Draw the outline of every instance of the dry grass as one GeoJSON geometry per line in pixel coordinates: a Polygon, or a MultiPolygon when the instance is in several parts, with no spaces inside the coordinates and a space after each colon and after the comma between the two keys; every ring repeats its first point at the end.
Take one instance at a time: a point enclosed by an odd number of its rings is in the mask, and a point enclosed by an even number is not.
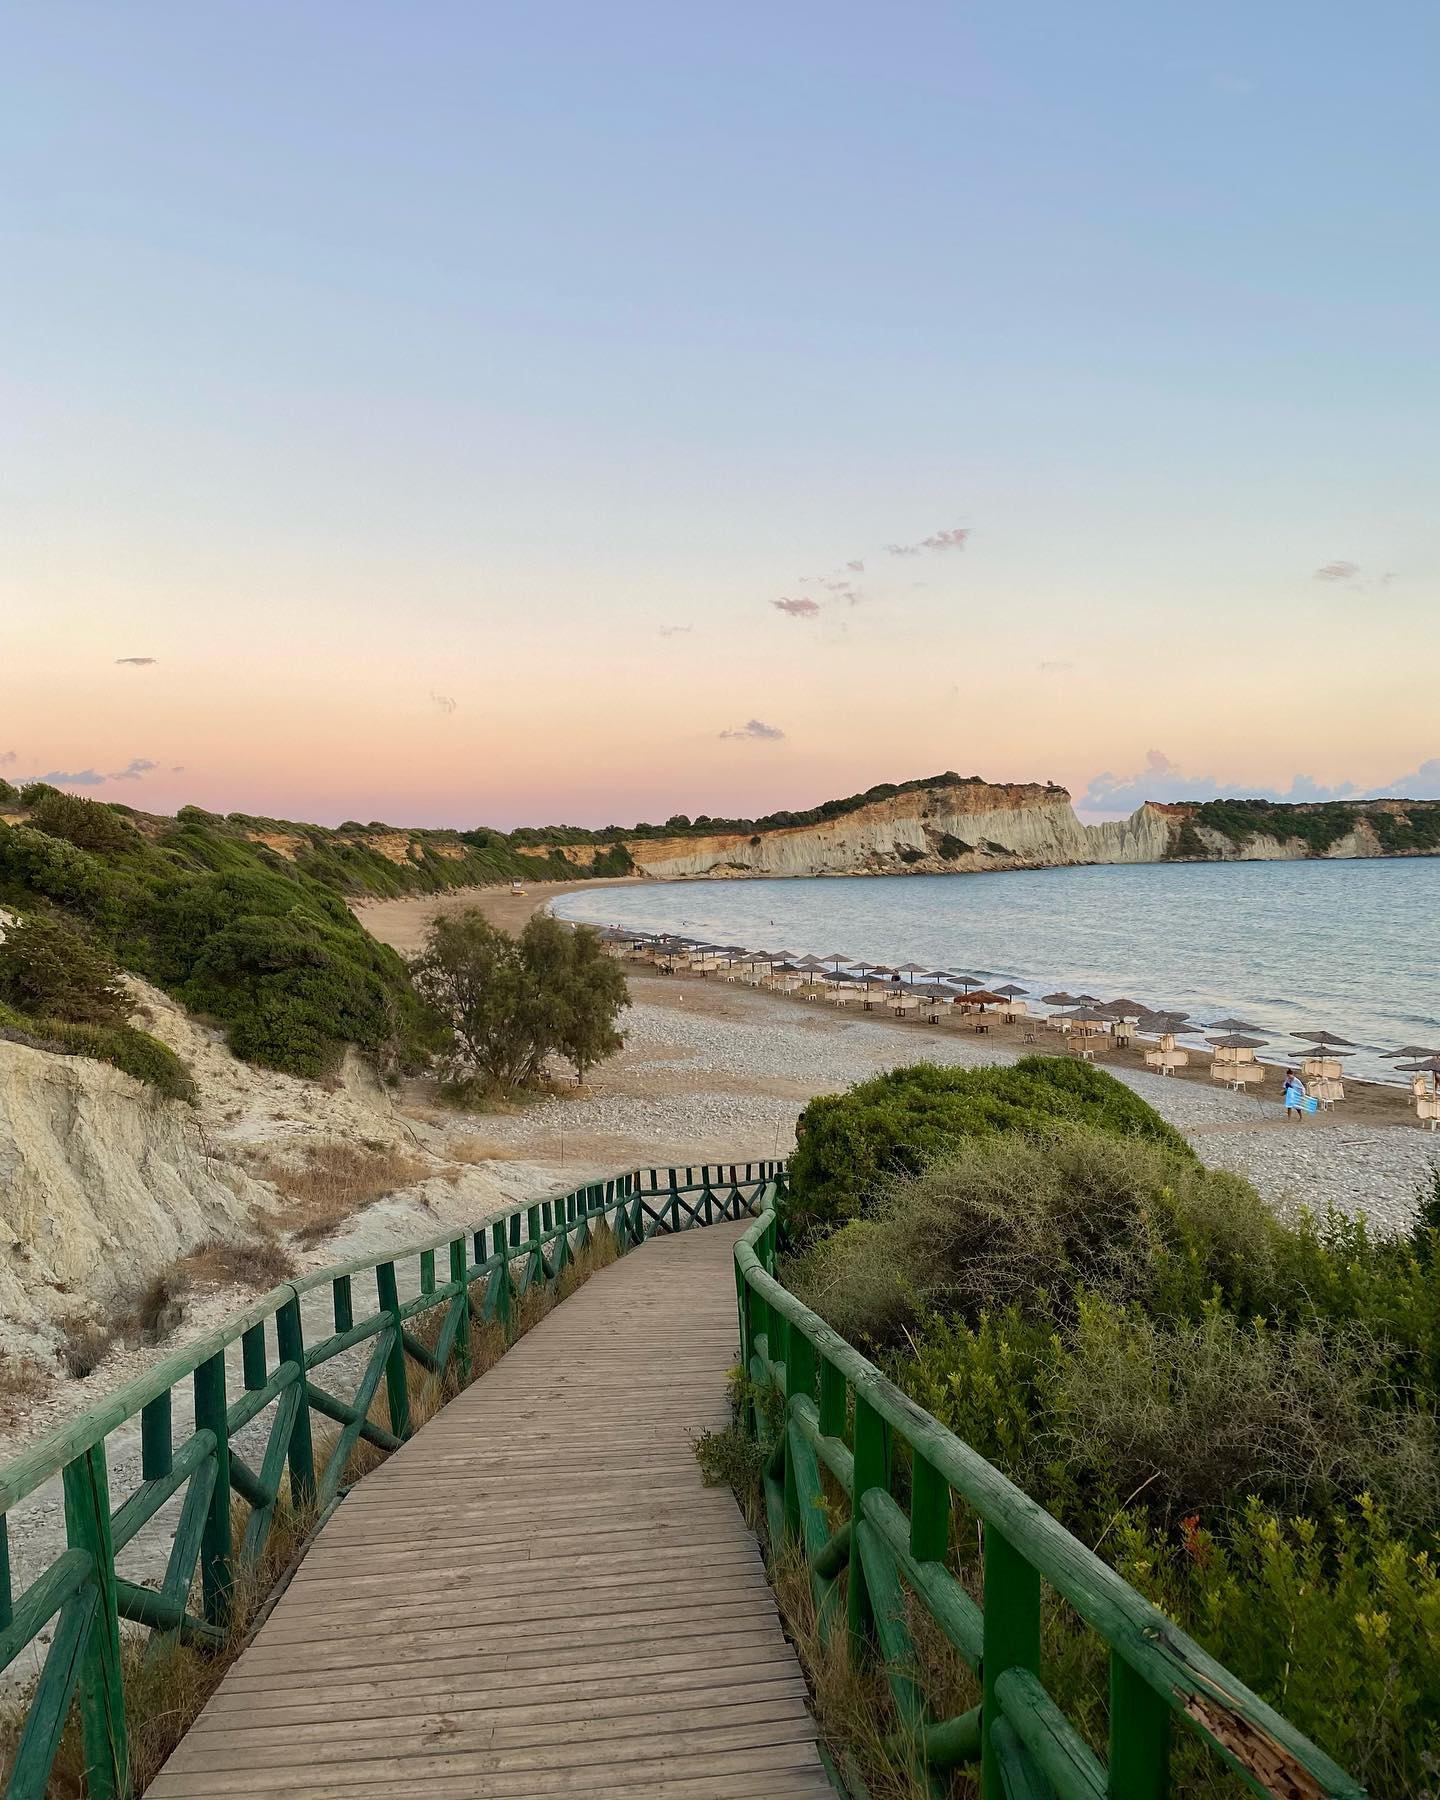
{"type": "Polygon", "coordinates": [[[519,1149],[477,1136],[468,1136],[448,1142],[445,1153],[453,1161],[469,1165],[490,1161],[511,1161],[520,1159],[523,1153],[519,1149]]]}
{"type": "Polygon", "coordinates": [[[274,1235],[263,1231],[245,1240],[218,1240],[187,1254],[156,1274],[129,1304],[107,1321],[84,1318],[70,1320],[64,1327],[58,1355],[65,1374],[79,1380],[91,1374],[115,1345],[154,1347],[165,1341],[183,1321],[189,1298],[234,1285],[261,1292],[287,1279],[294,1271],[294,1261],[274,1235]]]}
{"type": "MultiPolygon", "coordinates": [[[[236,1587],[234,1615],[224,1647],[212,1653],[152,1639],[136,1628],[123,1627],[122,1659],[134,1791],[143,1792],[247,1644],[250,1632],[276,1585],[302,1551],[315,1522],[314,1508],[296,1509],[283,1491],[265,1553],[255,1570],[236,1587]]],[[[492,1369],[506,1350],[600,1269],[617,1260],[619,1246],[607,1225],[591,1223],[591,1243],[577,1251],[556,1283],[533,1287],[515,1301],[508,1333],[498,1321],[479,1322],[483,1283],[472,1284],[472,1298],[477,1314],[471,1329],[470,1381],[492,1369]]],[[[43,1800],[85,1800],[84,1759],[77,1708],[72,1710],[43,1800]]],[[[442,1381],[410,1359],[406,1366],[412,1429],[417,1430],[462,1386],[454,1363],[442,1381]]],[[[0,1699],[0,1781],[7,1776],[34,1691],[33,1681],[0,1699]]],[[[360,1440],[347,1462],[344,1481],[350,1484],[386,1460],[386,1453],[360,1440]]],[[[442,1304],[411,1322],[415,1335],[433,1351],[448,1308],[442,1304]]],[[[338,1438],[338,1429],[311,1417],[317,1471],[325,1466],[338,1438]]],[[[388,1405],[383,1383],[369,1411],[372,1422],[389,1428],[388,1405]]],[[[233,1506],[234,1537],[237,1545],[250,1509],[238,1499],[233,1506]]],[[[192,1610],[198,1610],[198,1590],[192,1597],[192,1610]]]]}
{"type": "MultiPolygon", "coordinates": [[[[696,1448],[708,1484],[732,1484],[748,1524],[761,1538],[782,1624],[801,1661],[824,1742],[850,1790],[871,1800],[935,1800],[938,1795],[968,1800],[979,1788],[968,1771],[923,1773],[912,1738],[896,1708],[884,1665],[877,1660],[858,1666],[851,1659],[845,1613],[848,1572],[840,1576],[835,1621],[827,1638],[822,1631],[802,1547],[787,1543],[776,1552],[768,1540],[761,1482],[765,1453],[737,1424],[724,1433],[706,1433],[696,1448]]],[[[908,1595],[905,1625],[916,1651],[912,1663],[899,1670],[923,1693],[930,1715],[937,1720],[958,1717],[980,1702],[980,1683],[924,1609],[908,1595]]],[[[822,1474],[832,1530],[849,1515],[828,1470],[822,1474]]],[[[748,1385],[737,1369],[732,1380],[737,1402],[745,1399],[748,1385]]]]}
{"type": "Polygon", "coordinates": [[[45,1376],[38,1366],[7,1355],[0,1355],[0,1425],[10,1426],[23,1416],[28,1405],[43,1392],[46,1384],[45,1376]]]}
{"type": "Polygon", "coordinates": [[[280,1223],[301,1246],[319,1241],[358,1211],[435,1171],[416,1155],[387,1145],[331,1143],[309,1149],[305,1162],[296,1169],[269,1158],[257,1164],[259,1172],[272,1182],[291,1204],[280,1223]]]}

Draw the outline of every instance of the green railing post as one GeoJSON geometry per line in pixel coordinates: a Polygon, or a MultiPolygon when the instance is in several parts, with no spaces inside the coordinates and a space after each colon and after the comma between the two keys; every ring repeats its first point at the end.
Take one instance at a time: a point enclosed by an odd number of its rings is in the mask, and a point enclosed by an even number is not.
{"type": "Polygon", "coordinates": [[[784,1504],[786,1536],[793,1540],[800,1537],[802,1528],[799,1493],[789,1439],[792,1402],[796,1396],[815,1397],[815,1354],[813,1346],[801,1327],[787,1322],[785,1329],[785,1386],[786,1408],[782,1434],[786,1441],[784,1470],[784,1504]]]}
{"type": "Polygon", "coordinates": [[[297,1294],[279,1309],[276,1318],[278,1352],[281,1363],[294,1362],[299,1370],[300,1403],[297,1408],[287,1450],[292,1505],[299,1506],[308,1505],[314,1499],[316,1488],[313,1442],[300,1302],[297,1294]]]}
{"type": "Polygon", "coordinates": [[[387,1356],[386,1381],[390,1428],[393,1435],[403,1440],[410,1436],[410,1421],[406,1357],[395,1264],[391,1261],[376,1265],[377,1295],[380,1309],[390,1315],[392,1339],[387,1356]]]}
{"type": "Polygon", "coordinates": [[[538,1278],[543,1282],[545,1278],[543,1248],[541,1242],[542,1227],[540,1206],[536,1205],[528,1208],[526,1212],[526,1226],[528,1237],[528,1252],[526,1286],[530,1286],[538,1278]]]}
{"type": "MultiPolygon", "coordinates": [[[[858,1529],[863,1517],[864,1494],[871,1489],[889,1490],[889,1428],[868,1400],[857,1389],[855,1403],[851,1512],[852,1544],[858,1545],[858,1529]]],[[[852,1553],[849,1565],[847,1607],[850,1652],[852,1659],[858,1663],[865,1657],[872,1623],[872,1608],[860,1556],[852,1553]]]]}
{"type": "Polygon", "coordinates": [[[1166,1800],[1169,1790],[1171,1711],[1163,1699],[1112,1649],[1110,1653],[1110,1708],[1108,1792],[1120,1800],[1166,1800]]]}
{"type": "Polygon", "coordinates": [[[912,1455],[912,1481],[910,1551],[918,1562],[945,1562],[948,1547],[950,1512],[950,1492],[948,1482],[926,1458],[917,1452],[912,1455]]]}
{"type": "Polygon", "coordinates": [[[222,1350],[198,1365],[194,1372],[194,1412],[196,1428],[210,1431],[214,1436],[216,1476],[203,1529],[200,1558],[205,1619],[213,1625],[223,1625],[228,1620],[232,1574],[231,1492],[225,1362],[222,1350]]]}
{"type": "Polygon", "coordinates": [[[497,1270],[495,1314],[508,1340],[512,1329],[512,1301],[510,1273],[509,1248],[504,1221],[499,1221],[493,1226],[492,1236],[493,1254],[499,1258],[497,1270]]]}
{"type": "Polygon", "coordinates": [[[79,1692],[89,1800],[130,1800],[130,1783],[115,1574],[105,1448],[102,1439],[64,1467],[62,1479],[67,1540],[70,1546],[90,1556],[98,1601],[82,1651],[79,1692]]]}
{"type": "Polygon", "coordinates": [[[161,1479],[170,1474],[173,1464],[172,1421],[171,1390],[167,1389],[142,1409],[141,1418],[142,1446],[142,1480],[149,1481],[161,1479]]]}
{"type": "Polygon", "coordinates": [[[1038,1573],[992,1522],[985,1527],[984,1559],[981,1762],[981,1800],[1006,1800],[1007,1791],[999,1758],[994,1746],[994,1729],[1002,1714],[994,1687],[1007,1669],[1022,1668],[1038,1675],[1040,1654],[1040,1579],[1038,1573]]]}
{"type": "Polygon", "coordinates": [[[459,1284],[458,1297],[459,1321],[455,1337],[455,1349],[459,1370],[461,1386],[469,1384],[471,1370],[471,1308],[469,1286],[466,1280],[466,1239],[462,1236],[453,1240],[450,1245],[450,1281],[459,1284]]]}

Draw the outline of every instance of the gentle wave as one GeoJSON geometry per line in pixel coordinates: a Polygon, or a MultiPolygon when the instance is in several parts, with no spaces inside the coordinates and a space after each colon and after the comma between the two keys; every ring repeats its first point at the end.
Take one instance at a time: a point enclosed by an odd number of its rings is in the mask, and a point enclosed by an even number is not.
{"type": "Polygon", "coordinates": [[[1346,1065],[1357,1075],[1402,1081],[1379,1053],[1410,1042],[1440,1047],[1440,982],[1435,974],[1440,927],[1440,859],[1118,866],[1009,872],[971,876],[893,876],[788,880],[699,881],[574,892],[555,901],[562,917],[679,932],[724,944],[927,964],[931,968],[986,972],[991,981],[1014,980],[1037,996],[1058,987],[1109,997],[1123,993],[1208,1021],[1232,1014],[1254,1021],[1268,1041],[1261,1057],[1286,1062],[1303,1046],[1293,1034],[1324,1027],[1360,1045],[1346,1065]]]}

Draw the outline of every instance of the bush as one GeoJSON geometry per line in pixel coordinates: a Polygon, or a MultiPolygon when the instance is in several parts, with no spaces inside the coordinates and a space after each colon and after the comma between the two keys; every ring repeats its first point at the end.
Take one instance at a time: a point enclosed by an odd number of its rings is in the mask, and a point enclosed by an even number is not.
{"type": "Polygon", "coordinates": [[[192,1102],[195,1092],[194,1083],[184,1063],[164,1044],[148,1034],[128,1025],[102,1026],[27,1016],[0,1004],[0,1036],[57,1054],[83,1056],[108,1063],[147,1085],[166,1098],[192,1102]]]}
{"type": "Polygon", "coordinates": [[[1269,1303],[1273,1292],[1277,1227],[1252,1188],[1234,1175],[1209,1169],[1160,1142],[1110,1137],[1078,1126],[1051,1126],[1035,1132],[965,1141],[916,1176],[892,1177],[865,1217],[815,1241],[788,1266],[787,1280],[842,1333],[875,1350],[897,1345],[935,1314],[974,1323],[985,1312],[1012,1306],[1049,1324],[1074,1318],[1078,1293],[1101,1294],[1121,1304],[1142,1302],[1197,1317],[1217,1291],[1243,1311],[1269,1303]]]}
{"type": "MultiPolygon", "coordinates": [[[[1427,1207],[1410,1238],[1376,1241],[1361,1222],[1333,1215],[1280,1224],[1248,1185],[1166,1145],[1069,1124],[1040,1129],[1024,1123],[956,1143],[919,1173],[879,1183],[866,1212],[788,1259],[782,1276],[840,1330],[877,1355],[902,1390],[1027,1492],[1376,1793],[1430,1800],[1440,1747],[1440,1564],[1435,1557],[1440,1516],[1440,1174],[1421,1193],[1427,1207]]],[[[1099,1670],[1072,1618],[1051,1621],[1047,1686],[1071,1716],[1104,1732],[1095,1699],[1099,1670]]],[[[1180,1745],[1175,1791],[1209,1793],[1208,1778],[1180,1745]]],[[[958,1556],[975,1551],[961,1518],[958,1556]]]]}
{"type": "Polygon", "coordinates": [[[30,822],[33,828],[68,842],[79,849],[104,854],[122,851],[135,841],[136,834],[110,807],[102,803],[52,790],[44,795],[33,805],[30,822]]]}
{"type": "Polygon", "coordinates": [[[582,1080],[586,1069],[618,1049],[623,1041],[614,1021],[629,999],[622,971],[602,953],[596,935],[584,927],[571,932],[547,915],[532,916],[518,941],[490,924],[479,908],[433,919],[422,955],[411,965],[419,991],[451,1025],[454,1038],[454,1076],[461,1081],[477,1074],[501,1092],[537,1084],[553,1051],[571,1060],[582,1080]]]}
{"type": "Polygon", "coordinates": [[[123,1023],[131,1005],[113,963],[70,925],[42,915],[29,915],[9,927],[0,943],[0,1001],[26,1014],[71,1022],[103,1025],[123,1023]]]}
{"type": "Polygon", "coordinates": [[[65,842],[27,826],[7,826],[0,822],[0,895],[24,905],[39,896],[93,917],[101,907],[111,887],[108,871],[99,859],[65,842]]]}
{"type": "Polygon", "coordinates": [[[1110,1133],[1144,1138],[1168,1147],[1178,1157],[1194,1160],[1186,1142],[1127,1086],[1101,1070],[1077,1060],[1031,1056],[1010,1067],[944,1068],[924,1063],[894,1070],[835,1095],[812,1100],[799,1118],[797,1148],[791,1163],[791,1225],[798,1231],[859,1216],[882,1189],[886,1177],[917,1173],[930,1159],[970,1137],[1044,1129],[1056,1123],[1082,1123],[1110,1133]]]}
{"type": "Polygon", "coordinates": [[[0,805],[14,805],[19,803],[19,790],[7,780],[0,778],[0,805]]]}

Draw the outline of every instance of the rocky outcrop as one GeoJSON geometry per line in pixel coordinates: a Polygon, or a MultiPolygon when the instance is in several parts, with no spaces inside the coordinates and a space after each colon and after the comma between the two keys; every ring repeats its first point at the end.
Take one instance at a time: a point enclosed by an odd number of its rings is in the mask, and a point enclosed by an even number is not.
{"type": "Polygon", "coordinates": [[[1129,819],[1088,826],[1079,821],[1064,789],[1027,784],[997,785],[974,782],[894,794],[822,822],[719,835],[627,840],[626,846],[640,873],[654,878],[956,872],[1098,863],[1137,863],[1161,860],[1168,851],[1172,829],[1158,809],[1143,805],[1129,819]]]}
{"type": "Polygon", "coordinates": [[[211,1153],[194,1108],[164,1098],[108,1064],[0,1040],[0,1348],[9,1354],[45,1358],[68,1321],[102,1316],[169,1262],[217,1239],[243,1237],[256,1209],[269,1203],[271,1191],[211,1153]]]}
{"type": "Polygon", "coordinates": [[[1436,853],[1440,848],[1440,802],[1387,801],[1293,805],[1246,801],[1181,804],[1144,803],[1125,820],[1082,824],[1064,788],[949,777],[882,793],[878,797],[816,810],[833,815],[711,834],[694,831],[624,840],[637,873],[653,879],[776,877],[907,873],[949,873],[1094,864],[1369,857],[1436,853]]]}

